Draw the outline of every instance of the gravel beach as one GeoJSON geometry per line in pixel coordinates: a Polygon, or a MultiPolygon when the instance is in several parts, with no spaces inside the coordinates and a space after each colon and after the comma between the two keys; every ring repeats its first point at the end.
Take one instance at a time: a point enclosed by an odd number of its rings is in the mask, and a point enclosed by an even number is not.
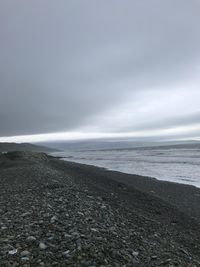
{"type": "Polygon", "coordinates": [[[110,171],[100,168],[60,160],[42,153],[24,152],[12,152],[5,154],[0,154],[0,267],[22,266],[26,267],[55,266],[94,267],[98,266],[123,267],[144,267],[169,266],[191,267],[200,266],[200,189],[190,186],[158,181],[150,178],[110,171]]]}

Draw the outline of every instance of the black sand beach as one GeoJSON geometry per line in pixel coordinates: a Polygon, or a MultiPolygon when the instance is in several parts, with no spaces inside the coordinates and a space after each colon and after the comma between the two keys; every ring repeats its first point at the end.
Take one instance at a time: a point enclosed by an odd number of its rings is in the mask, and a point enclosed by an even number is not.
{"type": "Polygon", "coordinates": [[[115,266],[122,267],[140,266],[147,267],[166,266],[171,267],[175,266],[188,267],[200,266],[200,189],[190,186],[158,181],[154,179],[105,170],[101,168],[69,162],[65,162],[41,153],[19,152],[11,152],[0,156],[0,266],[77,266],[93,267],[98,266],[115,266]]]}

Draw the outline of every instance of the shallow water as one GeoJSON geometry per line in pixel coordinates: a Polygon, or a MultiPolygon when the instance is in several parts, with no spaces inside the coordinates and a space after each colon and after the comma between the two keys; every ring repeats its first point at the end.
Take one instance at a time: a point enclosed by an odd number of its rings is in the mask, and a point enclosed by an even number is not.
{"type": "Polygon", "coordinates": [[[157,178],[157,179],[193,185],[199,187],[200,187],[200,149],[189,149],[177,148],[163,149],[157,148],[151,149],[139,149],[125,150],[111,150],[79,151],[73,151],[57,152],[52,155],[65,157],[66,160],[75,162],[93,165],[106,168],[110,170],[114,170],[124,172],[124,173],[135,174],[157,178]]]}

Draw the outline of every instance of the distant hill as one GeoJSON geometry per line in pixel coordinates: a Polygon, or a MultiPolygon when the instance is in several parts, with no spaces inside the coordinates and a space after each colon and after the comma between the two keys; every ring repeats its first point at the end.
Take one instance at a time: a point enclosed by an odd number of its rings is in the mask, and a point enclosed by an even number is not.
{"type": "Polygon", "coordinates": [[[143,149],[150,148],[154,149],[161,148],[167,149],[172,148],[200,148],[200,141],[195,140],[181,141],[160,141],[156,142],[136,141],[128,139],[127,140],[105,139],[101,140],[93,140],[77,141],[53,142],[41,143],[47,146],[55,149],[64,150],[72,150],[76,151],[89,150],[121,150],[126,149],[124,150],[131,149],[143,149]]]}
{"type": "Polygon", "coordinates": [[[53,152],[57,150],[55,149],[49,148],[45,146],[41,146],[35,145],[28,143],[19,143],[21,144],[15,143],[1,143],[0,141],[0,152],[4,152],[19,151],[24,151],[41,152],[53,152]]]}
{"type": "Polygon", "coordinates": [[[186,143],[178,144],[162,145],[149,147],[147,146],[148,147],[143,147],[143,149],[200,149],[200,143],[198,142],[194,143],[186,143]]]}

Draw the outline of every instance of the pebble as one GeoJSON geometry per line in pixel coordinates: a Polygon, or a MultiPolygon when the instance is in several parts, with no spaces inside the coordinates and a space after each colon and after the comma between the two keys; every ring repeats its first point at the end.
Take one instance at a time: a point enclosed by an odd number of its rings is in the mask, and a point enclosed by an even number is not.
{"type": "Polygon", "coordinates": [[[50,221],[51,223],[55,223],[57,221],[57,217],[55,216],[53,216],[50,221]]]}
{"type": "Polygon", "coordinates": [[[9,256],[10,255],[14,255],[17,254],[18,250],[16,249],[15,249],[8,251],[9,256]]]}
{"type": "Polygon", "coordinates": [[[30,237],[27,237],[26,241],[29,242],[35,242],[36,240],[37,239],[33,236],[28,236],[30,237]]]}
{"type": "Polygon", "coordinates": [[[45,250],[47,247],[47,245],[45,243],[41,242],[40,241],[39,247],[41,250],[45,250]]]}
{"type": "Polygon", "coordinates": [[[139,252],[133,251],[132,254],[135,258],[136,257],[139,255],[139,252]]]}
{"type": "Polygon", "coordinates": [[[19,254],[23,257],[27,257],[26,256],[30,255],[30,252],[26,250],[23,251],[19,254]]]}
{"type": "Polygon", "coordinates": [[[30,212],[26,212],[20,215],[23,217],[25,217],[31,214],[30,212]]]}
{"type": "Polygon", "coordinates": [[[22,257],[21,260],[22,262],[26,262],[30,260],[29,257],[22,257]]]}
{"type": "Polygon", "coordinates": [[[65,233],[64,236],[66,238],[71,238],[73,236],[65,233]]]}
{"type": "MultiPolygon", "coordinates": [[[[47,164],[41,165],[38,160],[38,164],[29,165],[18,174],[17,183],[10,189],[7,185],[6,195],[0,181],[0,201],[2,210],[0,226],[0,266],[25,267],[35,266],[40,267],[53,266],[57,267],[72,266],[102,267],[159,266],[166,266],[170,267],[179,266],[200,266],[196,260],[192,258],[193,253],[187,243],[179,244],[177,239],[172,238],[178,233],[175,227],[172,232],[167,227],[167,220],[165,225],[154,219],[154,213],[146,209],[145,217],[142,211],[143,197],[139,211],[130,206],[115,194],[116,202],[111,201],[110,193],[105,186],[101,192],[97,187],[94,191],[92,186],[89,190],[84,190],[84,179],[77,179],[77,183],[58,169],[47,164]],[[50,178],[57,177],[58,174],[58,182],[64,186],[55,187],[50,178]],[[31,192],[27,187],[34,188],[31,192]],[[25,178],[30,174],[29,179],[25,178]],[[30,173],[34,173],[33,178],[30,173]]],[[[194,237],[194,232],[191,227],[188,232],[184,232],[184,237],[187,242],[194,239],[194,244],[199,240],[198,235],[194,237]]],[[[197,246],[194,250],[199,251],[197,246]]],[[[154,212],[154,207],[150,206],[154,212]]]]}
{"type": "Polygon", "coordinates": [[[95,228],[91,228],[91,231],[93,232],[97,232],[99,231],[95,228]]]}
{"type": "Polygon", "coordinates": [[[62,253],[64,257],[65,256],[68,256],[70,251],[71,250],[68,250],[62,253]]]}

